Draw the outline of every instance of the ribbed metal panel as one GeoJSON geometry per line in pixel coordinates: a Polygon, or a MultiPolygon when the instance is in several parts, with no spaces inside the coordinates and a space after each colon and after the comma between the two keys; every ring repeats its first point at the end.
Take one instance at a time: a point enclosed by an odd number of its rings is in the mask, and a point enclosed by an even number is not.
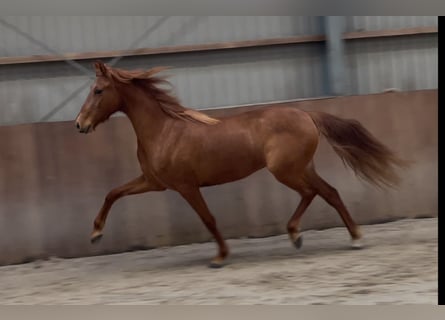
{"type": "MultiPolygon", "coordinates": [[[[122,59],[116,66],[129,69],[146,68],[162,65],[168,65],[174,68],[168,73],[172,75],[170,80],[174,87],[174,91],[184,105],[198,109],[310,97],[321,96],[323,45],[319,43],[302,45],[292,45],[219,51],[134,57],[122,59]]],[[[0,111],[0,124],[7,124],[37,121],[44,115],[61,103],[88,79],[77,70],[62,62],[37,64],[0,66],[0,95],[2,99],[2,107],[0,111]]],[[[87,88],[69,102],[50,120],[72,120],[76,115],[87,94],[87,88]]],[[[91,68],[89,61],[81,63],[86,67],[91,68]]]]}
{"type": "Polygon", "coordinates": [[[313,45],[288,46],[284,47],[255,49],[220,52],[215,55],[197,55],[193,57],[185,56],[188,61],[177,61],[177,68],[172,71],[176,74],[171,80],[177,89],[178,95],[184,104],[196,108],[209,108],[223,106],[310,97],[321,95],[320,87],[322,70],[321,66],[322,54],[321,45],[313,45]]]}
{"type": "MultiPolygon", "coordinates": [[[[196,109],[322,96],[325,83],[325,45],[321,43],[304,44],[145,56],[128,57],[121,60],[117,66],[125,68],[148,68],[161,65],[173,66],[171,81],[177,95],[185,105],[196,109]]],[[[398,37],[351,40],[346,41],[348,94],[363,94],[379,92],[389,88],[411,90],[437,88],[437,35],[426,34],[398,37]]],[[[38,121],[44,115],[63,102],[79,87],[89,79],[80,71],[63,62],[0,66],[0,124],[8,124],[38,121]]],[[[194,44],[269,38],[323,33],[320,17],[170,17],[136,47],[157,47],[167,45],[194,44]]],[[[8,22],[59,52],[82,52],[126,49],[158,21],[159,17],[5,17],[8,22]]],[[[347,17],[348,30],[372,30],[437,25],[437,17],[347,17]]],[[[46,50],[4,26],[0,25],[0,56],[25,56],[35,54],[48,54],[46,50]]],[[[88,88],[84,90],[70,100],[51,120],[73,120],[85,98],[88,88]]],[[[90,61],[82,61],[82,65],[91,69],[90,61]]]]}
{"type": "Polygon", "coordinates": [[[397,29],[410,28],[417,27],[421,27],[438,26],[438,18],[434,16],[350,16],[346,18],[346,31],[369,31],[374,30],[397,29]]]}
{"type": "MultiPolygon", "coordinates": [[[[84,77],[61,77],[53,78],[47,77],[43,79],[37,79],[10,81],[2,81],[0,87],[0,94],[2,101],[2,106],[0,109],[0,124],[2,125],[33,122],[37,122],[42,117],[60,103],[86,80],[84,77]]],[[[61,109],[54,117],[55,120],[69,120],[74,119],[75,114],[79,109],[88,92],[84,90],[67,104],[65,108],[61,109]]]]}
{"type": "Polygon", "coordinates": [[[438,84],[438,56],[437,43],[438,39],[437,35],[417,35],[419,36],[398,37],[392,38],[359,40],[349,41],[347,45],[347,60],[350,84],[350,94],[364,94],[381,92],[386,89],[395,88],[403,91],[408,90],[431,89],[437,88],[438,84]]]}
{"type": "MultiPolygon", "coordinates": [[[[267,38],[317,34],[321,33],[319,17],[273,16],[182,16],[173,16],[166,20],[148,36],[137,44],[134,48],[155,47],[173,45],[196,44],[230,41],[253,40],[267,38]]],[[[151,27],[158,22],[161,17],[150,16],[146,17],[75,16],[63,17],[57,16],[33,17],[19,16],[17,17],[4,17],[0,18],[11,24],[60,53],[117,50],[127,49],[151,27]]],[[[4,26],[0,24],[0,56],[20,56],[48,54],[46,50],[32,43],[27,39],[4,26]]]]}

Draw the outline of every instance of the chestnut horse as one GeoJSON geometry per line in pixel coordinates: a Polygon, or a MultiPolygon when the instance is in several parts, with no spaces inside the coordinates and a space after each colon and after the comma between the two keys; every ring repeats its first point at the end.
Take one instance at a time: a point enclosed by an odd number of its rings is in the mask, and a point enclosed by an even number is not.
{"type": "Polygon", "coordinates": [[[228,248],[200,192],[200,187],[221,184],[241,179],[265,167],[281,182],[301,195],[301,201],[287,224],[288,236],[298,249],[302,243],[302,237],[299,231],[300,218],[317,194],[336,209],[346,226],[355,246],[361,237],[360,229],[353,220],[336,190],[317,174],[314,167],[313,159],[321,134],[325,136],[341,159],[353,169],[357,175],[377,185],[395,185],[399,181],[394,169],[404,164],[390,150],[378,141],[358,121],[342,119],[322,112],[306,112],[298,109],[276,106],[263,108],[232,116],[216,119],[194,110],[183,107],[173,95],[160,85],[168,83],[164,78],[155,75],[166,68],[160,67],[146,71],[142,70],[129,71],[111,67],[98,61],[94,64],[96,78],[76,120],[76,125],[81,133],[88,133],[118,110],[125,113],[131,121],[137,137],[137,155],[142,173],[139,177],[109,192],[95,220],[91,241],[94,242],[101,238],[106,219],[112,204],[118,199],[124,196],[169,189],[179,192],[197,213],[218,244],[218,255],[211,260],[210,267],[220,267],[229,252],[228,248]]]}

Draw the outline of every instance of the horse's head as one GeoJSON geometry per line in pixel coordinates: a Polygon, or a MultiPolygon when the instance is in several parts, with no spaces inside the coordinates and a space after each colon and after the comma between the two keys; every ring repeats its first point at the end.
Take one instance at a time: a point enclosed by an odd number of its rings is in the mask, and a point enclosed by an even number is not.
{"type": "Polygon", "coordinates": [[[80,133],[87,133],[94,129],[97,125],[106,120],[114,113],[118,111],[122,105],[122,100],[115,86],[108,67],[101,62],[96,62],[94,66],[96,73],[96,78],[90,89],[89,93],[75,121],[80,133]]]}

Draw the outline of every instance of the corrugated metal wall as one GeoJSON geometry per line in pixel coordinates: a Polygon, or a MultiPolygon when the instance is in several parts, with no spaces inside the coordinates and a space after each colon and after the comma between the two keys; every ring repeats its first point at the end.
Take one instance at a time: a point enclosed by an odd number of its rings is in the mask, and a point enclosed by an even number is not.
{"type": "MultiPolygon", "coordinates": [[[[177,95],[186,106],[200,109],[243,104],[326,96],[324,89],[325,65],[325,44],[321,42],[300,44],[200,52],[155,55],[149,56],[125,57],[117,65],[126,68],[145,68],[158,65],[170,65],[174,67],[171,80],[177,95]]],[[[437,35],[422,35],[372,39],[350,40],[346,42],[347,78],[349,82],[347,94],[361,94],[379,92],[388,88],[407,90],[437,88],[437,35]]],[[[37,121],[51,110],[59,106],[64,106],[50,120],[72,120],[76,115],[87,93],[87,89],[80,90],[77,95],[72,93],[88,81],[88,77],[64,62],[0,65],[0,124],[11,124],[37,121]]],[[[170,17],[134,47],[138,48],[248,40],[305,35],[323,34],[321,18],[289,16],[271,17],[200,17],[170,17]]],[[[160,17],[2,17],[3,20],[61,53],[127,49],[159,21],[160,17]]],[[[437,26],[437,17],[346,17],[346,31],[394,29],[418,26],[437,26]]],[[[49,53],[8,27],[0,24],[0,56],[25,56],[49,53]]],[[[82,65],[89,68],[91,61],[81,61],[82,65]]]]}
{"type": "MultiPolygon", "coordinates": [[[[178,17],[170,17],[147,37],[138,43],[134,48],[156,47],[171,45],[197,44],[232,41],[251,40],[299,35],[322,34],[321,26],[318,17],[279,16],[198,16],[194,17],[182,16],[178,17]]],[[[162,17],[151,16],[147,17],[109,16],[75,16],[63,17],[59,16],[33,17],[3,17],[4,20],[61,53],[74,52],[86,52],[128,49],[148,29],[156,24],[162,17]]],[[[37,54],[47,54],[45,50],[35,45],[31,45],[29,41],[13,31],[0,26],[2,43],[0,50],[0,56],[15,56],[37,54]]]]}
{"type": "MultiPolygon", "coordinates": [[[[349,81],[347,94],[364,94],[381,92],[387,89],[395,89],[404,91],[424,89],[433,89],[438,87],[438,34],[422,34],[396,37],[349,40],[346,45],[347,77],[349,81]]],[[[387,30],[422,27],[438,27],[438,17],[430,16],[352,16],[346,18],[346,32],[361,31],[387,30]]]]}
{"type": "Polygon", "coordinates": [[[375,30],[398,29],[418,27],[438,26],[438,21],[437,17],[433,16],[350,16],[346,18],[346,31],[368,31],[375,30]]]}
{"type": "MultiPolygon", "coordinates": [[[[323,94],[320,87],[322,70],[322,44],[316,44],[279,47],[268,47],[252,49],[243,49],[219,52],[176,54],[125,58],[116,65],[123,68],[148,68],[159,65],[167,65],[175,67],[168,73],[172,75],[170,80],[174,87],[174,91],[184,105],[199,109],[223,106],[320,96],[323,94]]],[[[88,81],[88,77],[82,75],[64,62],[27,65],[0,66],[1,77],[0,94],[4,107],[0,109],[0,118],[2,123],[34,122],[44,116],[48,111],[64,102],[71,93],[88,81]]],[[[72,120],[77,114],[89,90],[88,86],[67,103],[51,120],[72,120]]],[[[90,62],[81,62],[85,67],[89,67],[90,62]]]]}
{"type": "Polygon", "coordinates": [[[349,83],[348,93],[353,94],[361,94],[376,93],[393,88],[399,90],[406,91],[424,89],[433,89],[438,87],[438,56],[437,43],[438,39],[437,35],[431,35],[420,35],[399,37],[352,40],[347,42],[346,51],[347,68],[349,83]]]}

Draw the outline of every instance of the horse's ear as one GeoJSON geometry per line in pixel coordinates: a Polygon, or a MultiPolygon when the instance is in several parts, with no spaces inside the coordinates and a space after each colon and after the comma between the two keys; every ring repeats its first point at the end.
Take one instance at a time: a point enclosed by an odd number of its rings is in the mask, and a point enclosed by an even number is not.
{"type": "Polygon", "coordinates": [[[97,76],[102,76],[100,75],[106,76],[107,72],[107,68],[105,64],[101,61],[97,60],[99,61],[95,61],[93,65],[95,69],[96,75],[97,76]]]}

